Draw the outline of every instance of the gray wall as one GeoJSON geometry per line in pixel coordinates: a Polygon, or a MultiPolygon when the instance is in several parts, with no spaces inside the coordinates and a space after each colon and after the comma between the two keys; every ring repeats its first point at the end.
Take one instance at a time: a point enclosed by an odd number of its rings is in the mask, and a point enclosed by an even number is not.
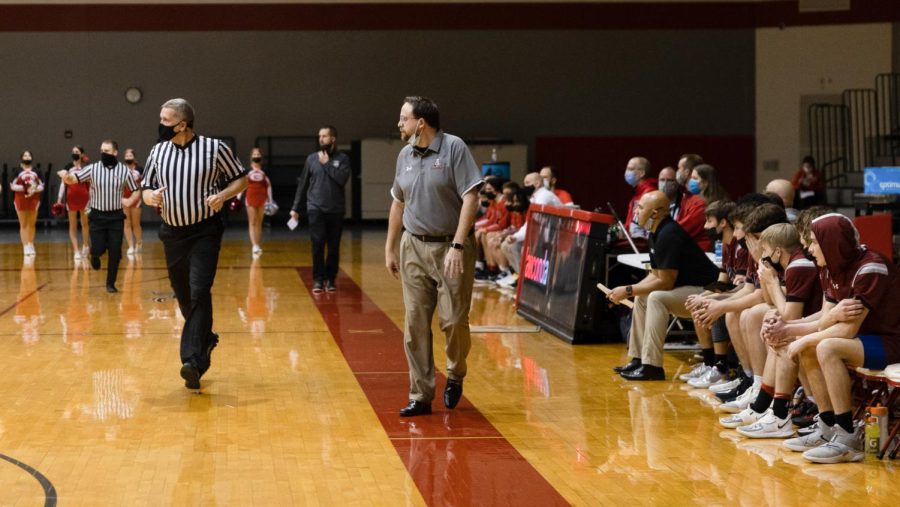
{"type": "Polygon", "coordinates": [[[235,32],[211,33],[0,33],[0,68],[6,72],[0,83],[0,107],[4,125],[0,143],[0,162],[13,163],[25,146],[33,150],[38,161],[64,164],[71,144],[84,144],[95,158],[101,138],[114,137],[123,146],[135,146],[141,159],[155,139],[159,105],[168,98],[182,96],[192,101],[197,109],[197,129],[200,133],[235,136],[244,160],[255,136],[311,134],[324,122],[338,125],[342,140],[394,134],[402,96],[413,93],[428,94],[439,101],[446,130],[463,136],[503,137],[530,144],[538,135],[754,135],[754,35],[752,30],[643,31],[235,32]],[[138,106],[125,103],[124,90],[133,84],[144,90],[144,99],[138,106]],[[63,139],[65,129],[74,130],[74,139],[63,139]]]}

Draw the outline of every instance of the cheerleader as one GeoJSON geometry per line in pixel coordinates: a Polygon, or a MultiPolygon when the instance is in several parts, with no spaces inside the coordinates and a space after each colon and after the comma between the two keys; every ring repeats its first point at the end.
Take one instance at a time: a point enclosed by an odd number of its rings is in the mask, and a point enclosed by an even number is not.
{"type": "MultiPolygon", "coordinates": [[[[262,254],[261,243],[262,226],[265,204],[273,201],[271,184],[262,167],[262,157],[261,152],[258,148],[254,148],[251,153],[251,170],[248,175],[248,186],[246,190],[246,205],[248,220],[249,235],[252,245],[252,254],[257,255],[262,254]]],[[[241,199],[244,195],[239,195],[237,199],[241,199]]]]}
{"type": "MultiPolygon", "coordinates": [[[[123,208],[126,218],[124,224],[124,234],[128,245],[127,254],[130,256],[141,253],[142,245],[141,208],[141,200],[139,200],[132,206],[127,206],[123,208]]],[[[133,149],[129,148],[124,151],[124,162],[138,186],[140,187],[143,170],[143,167],[138,164],[133,149]]],[[[125,186],[124,193],[124,198],[129,198],[132,192],[125,186]]]]}
{"type": "MultiPolygon", "coordinates": [[[[69,235],[74,253],[74,262],[80,262],[83,256],[87,256],[90,248],[89,227],[87,212],[87,206],[90,196],[90,182],[68,184],[64,182],[60,186],[57,203],[62,203],[64,198],[68,215],[69,235]],[[82,231],[82,248],[78,244],[78,230],[79,218],[82,231]]],[[[83,147],[77,145],[72,148],[72,162],[65,167],[68,172],[74,175],[83,170],[85,160],[83,147]]]]}
{"type": "Polygon", "coordinates": [[[44,186],[32,165],[33,159],[31,152],[26,150],[21,155],[20,172],[10,185],[11,190],[15,193],[14,203],[20,224],[20,235],[23,246],[23,252],[26,257],[34,257],[36,252],[33,243],[34,242],[37,212],[44,186]]]}

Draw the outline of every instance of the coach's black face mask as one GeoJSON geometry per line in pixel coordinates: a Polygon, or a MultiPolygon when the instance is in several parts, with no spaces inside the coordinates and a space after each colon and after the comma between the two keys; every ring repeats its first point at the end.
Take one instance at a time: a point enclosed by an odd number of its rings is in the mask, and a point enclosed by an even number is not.
{"type": "Polygon", "coordinates": [[[159,141],[169,141],[177,135],[174,129],[174,126],[167,126],[161,123],[160,122],[158,129],[159,137],[159,141]]]}

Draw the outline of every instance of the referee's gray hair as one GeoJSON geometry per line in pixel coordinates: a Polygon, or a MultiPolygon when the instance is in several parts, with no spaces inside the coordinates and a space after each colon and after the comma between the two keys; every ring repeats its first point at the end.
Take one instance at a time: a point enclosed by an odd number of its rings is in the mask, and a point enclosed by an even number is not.
{"type": "Polygon", "coordinates": [[[180,98],[176,98],[166,101],[161,107],[161,109],[172,109],[176,114],[180,121],[185,121],[188,127],[192,128],[194,120],[194,110],[191,104],[187,100],[180,98]]]}

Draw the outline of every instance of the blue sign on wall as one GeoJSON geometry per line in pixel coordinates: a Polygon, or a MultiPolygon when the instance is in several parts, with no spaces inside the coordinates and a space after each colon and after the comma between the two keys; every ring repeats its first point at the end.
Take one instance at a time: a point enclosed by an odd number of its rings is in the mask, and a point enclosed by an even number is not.
{"type": "Polygon", "coordinates": [[[864,173],[864,192],[867,194],[900,194],[900,167],[878,167],[876,168],[865,168],[864,173]]]}

